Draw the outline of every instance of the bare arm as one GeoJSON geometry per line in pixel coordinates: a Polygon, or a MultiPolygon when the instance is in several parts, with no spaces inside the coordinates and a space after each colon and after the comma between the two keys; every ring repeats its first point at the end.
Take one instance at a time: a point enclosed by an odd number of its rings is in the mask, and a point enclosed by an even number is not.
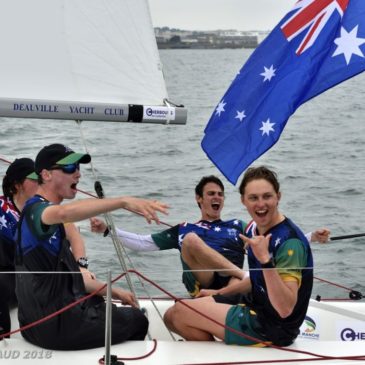
{"type": "Polygon", "coordinates": [[[86,253],[84,241],[75,224],[73,223],[68,223],[64,225],[66,236],[68,240],[70,243],[73,255],[76,261],[81,257],[85,257],[86,253]]]}
{"type": "Polygon", "coordinates": [[[141,213],[149,223],[153,220],[159,223],[159,219],[157,215],[157,211],[167,214],[168,205],[157,201],[153,201],[131,197],[120,197],[116,198],[94,199],[85,199],[61,205],[51,205],[44,209],[41,217],[43,224],[50,225],[69,222],[74,222],[93,217],[93,216],[118,209],[122,208],[141,213]]]}
{"type": "MultiPolygon", "coordinates": [[[[130,305],[137,308],[137,303],[136,299],[132,293],[128,291],[116,287],[112,287],[112,298],[121,301],[125,305],[130,305]]],[[[96,279],[93,279],[89,276],[83,275],[86,292],[90,293],[94,291],[99,289],[105,285],[105,283],[100,281],[96,279]]],[[[107,292],[107,288],[106,287],[97,293],[100,296],[105,296],[107,292]]]]}
{"type": "MultiPolygon", "coordinates": [[[[72,253],[76,261],[82,257],[86,257],[86,252],[84,240],[75,224],[73,223],[68,223],[64,225],[66,237],[70,243],[72,253]]],[[[83,276],[84,283],[85,285],[85,279],[89,278],[94,279],[96,278],[95,274],[91,272],[87,269],[79,266],[79,268],[83,276]]]]}
{"type": "Polygon", "coordinates": [[[249,276],[245,276],[244,278],[238,281],[236,280],[229,284],[227,286],[220,289],[201,289],[199,293],[196,297],[201,297],[220,294],[221,295],[232,295],[240,293],[241,294],[246,294],[250,292],[251,290],[251,282],[249,276]]]}

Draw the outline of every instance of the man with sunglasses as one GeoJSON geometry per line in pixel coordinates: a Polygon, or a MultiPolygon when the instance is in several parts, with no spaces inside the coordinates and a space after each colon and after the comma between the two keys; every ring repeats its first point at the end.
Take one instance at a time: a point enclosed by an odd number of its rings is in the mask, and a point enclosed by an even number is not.
{"type": "MultiPolygon", "coordinates": [[[[53,144],[43,148],[38,154],[35,161],[35,172],[37,173],[39,186],[35,196],[27,201],[20,219],[17,237],[18,250],[17,255],[17,270],[30,273],[17,275],[18,318],[21,326],[31,323],[57,311],[85,296],[86,291],[79,267],[71,252],[69,243],[66,239],[64,224],[89,218],[95,215],[121,208],[125,208],[142,213],[148,221],[154,220],[159,223],[157,212],[167,213],[167,206],[163,203],[130,197],[124,197],[100,199],[87,199],[59,205],[65,199],[73,199],[77,192],[77,185],[81,176],[80,165],[91,162],[91,155],[78,153],[61,144],[53,144]]],[[[22,332],[23,336],[31,343],[45,348],[57,350],[79,350],[104,346],[105,324],[105,304],[102,298],[93,296],[48,321],[22,332]]],[[[144,340],[148,327],[148,320],[140,310],[134,307],[125,308],[113,306],[112,344],[128,340],[144,340]]],[[[133,305],[133,296],[126,293],[126,302],[133,305]]]]}

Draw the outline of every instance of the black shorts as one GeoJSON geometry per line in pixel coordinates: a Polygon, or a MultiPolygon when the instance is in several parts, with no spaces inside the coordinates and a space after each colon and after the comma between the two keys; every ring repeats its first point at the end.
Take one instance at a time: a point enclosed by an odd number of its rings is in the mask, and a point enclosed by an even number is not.
{"type": "MultiPolygon", "coordinates": [[[[94,305],[80,305],[73,308],[50,320],[28,330],[22,332],[23,337],[34,344],[44,348],[56,350],[80,350],[101,347],[105,346],[105,302],[94,305]]],[[[112,330],[111,341],[113,345],[128,340],[144,340],[148,329],[148,320],[142,312],[138,309],[130,307],[119,307],[112,305],[112,330]]]]}

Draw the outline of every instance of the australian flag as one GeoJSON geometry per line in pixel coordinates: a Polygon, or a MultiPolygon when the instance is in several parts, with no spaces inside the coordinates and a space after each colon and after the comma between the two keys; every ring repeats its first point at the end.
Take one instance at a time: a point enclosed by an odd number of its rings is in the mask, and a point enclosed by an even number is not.
{"type": "Polygon", "coordinates": [[[341,82],[365,70],[365,0],[300,0],[252,54],[235,79],[215,109],[205,130],[205,135],[202,141],[203,150],[229,181],[235,184],[241,174],[249,165],[277,142],[289,118],[301,104],[341,82]]]}

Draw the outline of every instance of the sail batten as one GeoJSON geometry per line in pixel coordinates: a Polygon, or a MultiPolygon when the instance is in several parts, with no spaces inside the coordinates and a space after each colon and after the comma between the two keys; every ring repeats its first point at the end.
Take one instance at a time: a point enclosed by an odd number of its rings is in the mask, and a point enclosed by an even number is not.
{"type": "MultiPolygon", "coordinates": [[[[0,38],[2,53],[0,60],[0,98],[5,104],[1,106],[1,116],[13,116],[34,117],[34,109],[39,105],[47,105],[46,109],[52,110],[52,104],[58,105],[64,112],[49,112],[49,117],[64,115],[78,106],[80,110],[91,103],[91,110],[107,109],[110,105],[115,109],[129,109],[129,105],[162,106],[168,97],[148,6],[147,0],[11,0],[2,7],[0,14],[0,38]],[[77,105],[70,109],[73,102],[77,105]],[[26,113],[33,108],[32,113],[26,113]]],[[[85,120],[101,120],[111,119],[101,112],[96,115],[84,113],[85,120]]],[[[39,117],[43,118],[46,112],[41,112],[39,117]]]]}

